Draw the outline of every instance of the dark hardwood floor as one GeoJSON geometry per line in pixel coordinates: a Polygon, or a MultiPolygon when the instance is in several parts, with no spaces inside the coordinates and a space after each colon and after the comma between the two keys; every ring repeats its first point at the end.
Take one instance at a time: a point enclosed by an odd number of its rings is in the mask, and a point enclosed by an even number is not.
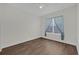
{"type": "Polygon", "coordinates": [[[40,39],[37,39],[26,42],[16,45],[10,47],[4,48],[0,54],[1,55],[77,55],[78,54],[77,51],[76,46],[71,45],[63,43],[58,42],[51,40],[42,38],[38,38],[40,39]]]}

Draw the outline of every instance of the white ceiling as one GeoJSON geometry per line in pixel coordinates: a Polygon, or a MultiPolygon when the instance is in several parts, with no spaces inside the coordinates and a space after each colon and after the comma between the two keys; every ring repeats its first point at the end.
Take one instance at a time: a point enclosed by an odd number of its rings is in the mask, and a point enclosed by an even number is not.
{"type": "Polygon", "coordinates": [[[66,8],[72,6],[76,4],[72,3],[15,3],[13,4],[8,4],[11,6],[15,6],[13,7],[19,8],[19,10],[30,13],[31,14],[40,16],[53,12],[66,8]],[[40,10],[39,6],[43,6],[42,10],[41,8],[40,10]]]}

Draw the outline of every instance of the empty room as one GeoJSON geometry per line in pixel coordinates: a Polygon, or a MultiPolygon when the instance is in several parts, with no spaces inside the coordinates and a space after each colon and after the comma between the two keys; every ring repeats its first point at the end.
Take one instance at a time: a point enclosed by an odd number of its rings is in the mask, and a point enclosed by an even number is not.
{"type": "Polygon", "coordinates": [[[78,27],[79,23],[79,19],[78,21],[79,17],[78,18],[79,14],[79,4],[77,3],[0,3],[0,55],[78,55],[79,53],[79,25],[78,27]]]}

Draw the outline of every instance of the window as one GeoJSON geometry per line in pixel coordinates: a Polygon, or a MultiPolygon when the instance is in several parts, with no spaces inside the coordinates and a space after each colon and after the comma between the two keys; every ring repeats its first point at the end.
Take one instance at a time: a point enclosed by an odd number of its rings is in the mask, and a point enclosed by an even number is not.
{"type": "Polygon", "coordinates": [[[63,16],[59,16],[55,17],[49,18],[47,22],[48,22],[47,29],[46,27],[46,32],[50,32],[57,33],[61,33],[61,31],[64,32],[64,21],[63,16]]]}
{"type": "Polygon", "coordinates": [[[63,36],[64,38],[64,20],[63,16],[59,16],[55,17],[52,17],[48,19],[47,20],[46,30],[45,33],[46,35],[46,31],[47,32],[60,33],[62,37],[63,36]]]}

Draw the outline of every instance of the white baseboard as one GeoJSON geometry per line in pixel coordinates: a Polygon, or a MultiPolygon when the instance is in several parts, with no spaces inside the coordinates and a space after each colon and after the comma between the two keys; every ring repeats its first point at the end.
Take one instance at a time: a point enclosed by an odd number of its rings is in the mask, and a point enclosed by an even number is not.
{"type": "Polygon", "coordinates": [[[43,36],[41,37],[46,38],[52,40],[53,40],[64,43],[70,44],[76,46],[76,44],[75,43],[64,40],[58,39],[57,40],[52,38],[53,37],[47,37],[43,36]]]}
{"type": "Polygon", "coordinates": [[[25,39],[26,40],[16,42],[12,44],[8,44],[0,47],[0,50],[1,52],[3,48],[5,48],[16,45],[22,43],[32,40],[39,38],[41,37],[39,36],[35,36],[37,37],[27,38],[27,40],[25,39]]]}

